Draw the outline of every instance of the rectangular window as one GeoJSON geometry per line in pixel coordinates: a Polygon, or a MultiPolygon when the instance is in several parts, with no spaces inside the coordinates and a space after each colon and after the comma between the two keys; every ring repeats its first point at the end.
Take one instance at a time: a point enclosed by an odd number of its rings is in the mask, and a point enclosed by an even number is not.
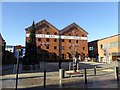
{"type": "Polygon", "coordinates": [[[54,39],[54,42],[57,42],[57,39],[54,39]]]}
{"type": "Polygon", "coordinates": [[[82,40],[82,43],[84,43],[84,40],[82,40]]]}
{"type": "Polygon", "coordinates": [[[46,46],[46,49],[49,49],[49,46],[46,46]]]}
{"type": "Polygon", "coordinates": [[[103,49],[103,45],[101,43],[101,49],[103,49]]]}
{"type": "Polygon", "coordinates": [[[38,38],[38,41],[41,41],[41,38],[38,38]]]}
{"type": "Polygon", "coordinates": [[[46,41],[49,42],[49,39],[47,37],[46,41]]]}
{"type": "Polygon", "coordinates": [[[71,42],[71,40],[68,41],[71,42]]]}
{"type": "Polygon", "coordinates": [[[76,43],[78,43],[78,40],[76,40],[76,43]]]}
{"type": "Polygon", "coordinates": [[[62,50],[64,50],[64,46],[62,46],[62,50]]]}
{"type": "Polygon", "coordinates": [[[83,50],[85,50],[85,47],[83,47],[83,50]]]}
{"type": "Polygon", "coordinates": [[[62,39],[62,42],[64,42],[64,39],[62,39]]]}
{"type": "Polygon", "coordinates": [[[110,45],[111,48],[119,47],[120,46],[120,42],[111,42],[110,45]]]}
{"type": "Polygon", "coordinates": [[[58,49],[56,48],[58,47],[54,46],[54,50],[58,49]]]}

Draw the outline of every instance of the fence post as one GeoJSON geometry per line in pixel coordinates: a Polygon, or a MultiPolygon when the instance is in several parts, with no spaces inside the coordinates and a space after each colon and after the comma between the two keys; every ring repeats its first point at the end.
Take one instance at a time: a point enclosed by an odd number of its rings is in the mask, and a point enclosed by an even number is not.
{"type": "Polygon", "coordinates": [[[69,63],[69,72],[71,69],[71,60],[69,63]]]}
{"type": "Polygon", "coordinates": [[[94,66],[94,75],[96,75],[96,66],[94,66]]]}
{"type": "Polygon", "coordinates": [[[87,72],[85,67],[85,84],[87,84],[87,72]]]}
{"type": "Polygon", "coordinates": [[[46,88],[46,70],[44,70],[44,83],[43,87],[46,88]]]}

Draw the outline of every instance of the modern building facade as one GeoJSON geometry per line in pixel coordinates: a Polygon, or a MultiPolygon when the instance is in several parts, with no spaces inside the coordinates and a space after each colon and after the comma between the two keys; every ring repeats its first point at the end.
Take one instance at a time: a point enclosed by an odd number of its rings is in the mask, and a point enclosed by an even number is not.
{"type": "Polygon", "coordinates": [[[120,58],[120,34],[116,34],[118,35],[115,35],[101,39],[98,41],[98,48],[99,58],[99,62],[105,62],[109,63],[115,60],[117,60],[117,58],[120,58]]]}
{"type": "Polygon", "coordinates": [[[98,54],[99,56],[98,51],[98,40],[95,40],[88,43],[88,49],[89,57],[95,59],[95,61],[98,61],[98,56],[99,58],[98,54]]]}
{"type": "MultiPolygon", "coordinates": [[[[88,42],[87,37],[88,39],[88,33],[83,29],[75,23],[73,23],[64,28],[65,29],[59,30],[47,21],[45,20],[43,20],[35,24],[36,32],[35,30],[36,34],[37,51],[37,58],[40,60],[45,60],[43,59],[50,60],[57,60],[61,59],[61,58],[65,60],[69,59],[74,55],[72,54],[76,54],[84,56],[88,55],[88,42]]],[[[26,43],[27,43],[29,39],[30,31],[31,26],[25,29],[26,31],[26,43]]]]}

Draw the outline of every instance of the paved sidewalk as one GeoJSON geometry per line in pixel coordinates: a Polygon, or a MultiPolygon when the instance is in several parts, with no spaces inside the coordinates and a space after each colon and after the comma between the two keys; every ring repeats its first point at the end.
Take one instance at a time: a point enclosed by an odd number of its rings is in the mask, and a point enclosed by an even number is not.
{"type": "MultiPolygon", "coordinates": [[[[87,88],[85,87],[90,88],[118,88],[118,87],[120,84],[118,84],[114,77],[114,73],[112,71],[110,72],[106,74],[105,74],[106,72],[101,73],[97,73],[99,74],[95,76],[91,73],[88,73],[87,78],[88,76],[87,81],[88,81],[87,86],[85,85],[84,80],[84,76],[74,76],[71,78],[66,75],[66,79],[65,77],[62,81],[63,85],[62,88],[87,88]]],[[[44,81],[43,75],[45,75],[41,72],[39,73],[29,73],[19,74],[18,87],[19,88],[23,89],[30,88],[32,89],[30,90],[33,90],[35,88],[39,90],[41,88],[43,88],[43,79],[44,81]]],[[[59,72],[57,71],[55,72],[47,72],[46,84],[46,88],[60,88],[59,83],[60,82],[59,77],[59,72]]],[[[4,75],[2,78],[3,88],[15,88],[15,84],[16,76],[15,74],[11,75],[4,75]]]]}
{"type": "MultiPolygon", "coordinates": [[[[84,80],[84,75],[83,77],[79,76],[74,76],[71,78],[70,79],[68,75],[65,76],[67,77],[62,80],[63,84],[62,88],[118,88],[119,89],[120,84],[115,80],[114,69],[114,68],[109,69],[105,69],[106,67],[103,67],[107,65],[101,63],[87,62],[81,62],[80,64],[80,68],[78,68],[82,71],[80,72],[84,72],[84,68],[88,67],[87,72],[87,77],[88,83],[89,84],[85,85],[84,80]],[[98,75],[94,76],[93,66],[96,65],[102,68],[98,68],[97,70],[97,74],[98,75]],[[102,69],[104,68],[104,70],[102,69]]],[[[40,70],[36,71],[27,72],[19,74],[18,84],[18,88],[32,90],[38,90],[43,88],[43,83],[44,77],[43,70],[44,68],[42,63],[41,62],[40,70]]],[[[59,85],[60,82],[59,77],[58,64],[56,63],[45,63],[45,69],[47,70],[46,87],[47,88],[60,88],[59,85]]],[[[5,74],[7,75],[0,76],[0,78],[2,81],[2,87],[5,88],[15,88],[15,86],[16,74],[5,74]]],[[[62,63],[62,67],[65,71],[69,70],[68,63],[62,63]]],[[[107,66],[111,67],[113,66],[109,65],[107,66]]]]}

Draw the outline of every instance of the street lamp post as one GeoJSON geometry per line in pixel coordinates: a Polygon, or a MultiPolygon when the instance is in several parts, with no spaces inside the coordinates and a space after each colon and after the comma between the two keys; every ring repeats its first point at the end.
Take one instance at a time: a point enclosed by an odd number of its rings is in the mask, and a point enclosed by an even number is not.
{"type": "Polygon", "coordinates": [[[18,78],[19,66],[19,53],[21,50],[21,45],[17,45],[16,48],[18,52],[17,61],[17,67],[16,71],[17,69],[16,78],[16,90],[17,90],[18,78]]]}

